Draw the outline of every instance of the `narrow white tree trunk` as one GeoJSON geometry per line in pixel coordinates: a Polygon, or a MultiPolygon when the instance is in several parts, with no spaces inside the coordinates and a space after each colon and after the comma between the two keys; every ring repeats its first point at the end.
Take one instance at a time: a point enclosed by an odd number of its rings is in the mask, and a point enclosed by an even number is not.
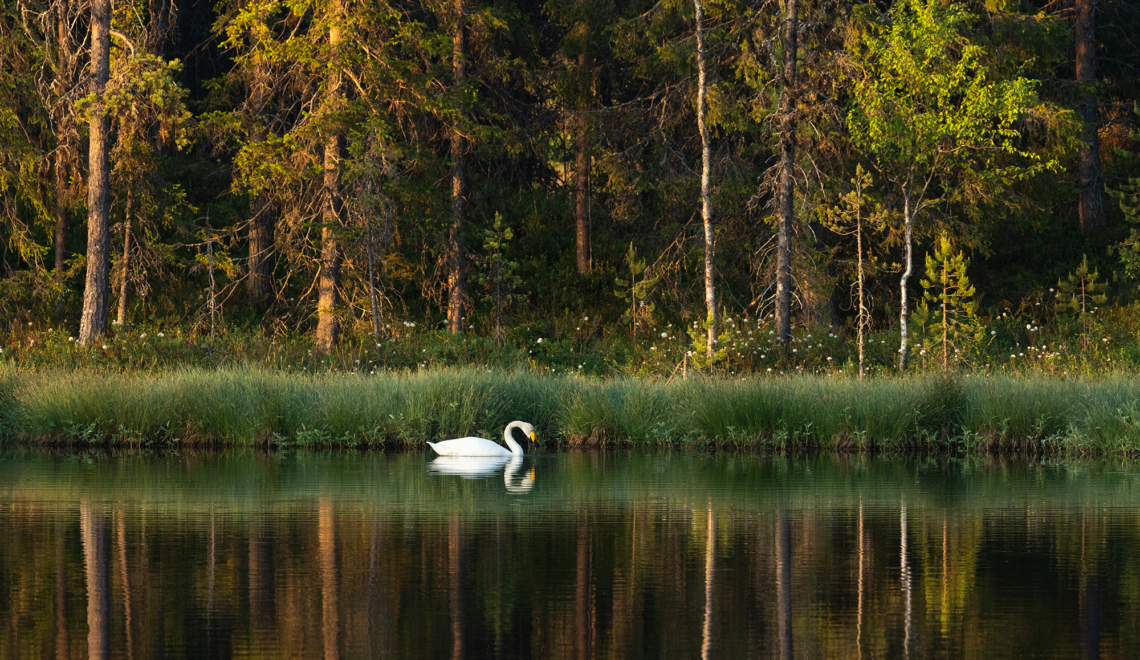
{"type": "Polygon", "coordinates": [[[901,304],[900,321],[900,329],[901,333],[898,366],[899,371],[906,369],[908,349],[907,323],[908,311],[907,284],[912,272],[912,247],[913,219],[910,194],[908,189],[904,194],[905,240],[905,253],[906,265],[900,281],[901,304]]]}
{"type": "Polygon", "coordinates": [[[698,70],[698,92],[697,107],[698,129],[701,136],[702,146],[701,201],[701,213],[703,222],[705,245],[705,258],[704,271],[707,314],[707,355],[711,363],[715,353],[715,343],[717,332],[717,315],[714,282],[714,247],[712,225],[712,210],[710,190],[710,143],[705,114],[706,96],[706,68],[703,33],[703,9],[702,0],[694,0],[695,9],[698,70]]]}
{"type": "Polygon", "coordinates": [[[796,85],[797,23],[798,19],[796,0],[787,0],[786,34],[784,48],[783,90],[780,98],[779,138],[780,163],[777,229],[776,318],[777,338],[787,352],[790,342],[791,274],[790,251],[790,236],[794,215],[795,116],[794,112],[796,85]]]}

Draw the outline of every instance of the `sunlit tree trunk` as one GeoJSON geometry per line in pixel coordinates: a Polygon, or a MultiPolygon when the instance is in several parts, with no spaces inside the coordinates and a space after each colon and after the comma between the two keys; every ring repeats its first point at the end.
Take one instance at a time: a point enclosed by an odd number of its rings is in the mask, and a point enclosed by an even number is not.
{"type": "Polygon", "coordinates": [[[92,0],[90,14],[91,90],[96,100],[90,111],[88,173],[88,241],[86,265],[87,269],[82,313],[78,341],[84,345],[106,333],[108,313],[109,281],[109,205],[108,201],[109,179],[109,122],[101,100],[109,78],[110,19],[111,9],[110,0],[92,0]]]}
{"type": "Polygon", "coordinates": [[[703,224],[705,247],[704,272],[706,310],[707,316],[707,356],[710,364],[715,354],[715,344],[717,333],[717,313],[714,283],[714,239],[712,225],[712,212],[710,182],[711,161],[709,132],[706,123],[706,103],[707,81],[703,26],[703,7],[702,0],[694,0],[696,20],[696,30],[698,73],[698,89],[697,108],[698,130],[701,136],[702,154],[701,187],[701,212],[703,224]]]}
{"type": "MultiPolygon", "coordinates": [[[[467,190],[465,171],[466,140],[459,126],[452,126],[450,138],[450,155],[452,162],[452,192],[451,223],[449,231],[447,252],[449,272],[448,279],[448,301],[447,318],[449,331],[453,333],[462,332],[466,289],[466,267],[464,237],[466,221],[466,202],[467,190]]],[[[453,38],[453,66],[454,84],[458,89],[465,85],[466,73],[466,44],[465,27],[467,11],[463,0],[455,0],[455,24],[453,38]]]]}
{"type": "Polygon", "coordinates": [[[109,567],[109,542],[105,510],[102,504],[94,504],[87,502],[80,502],[80,519],[83,544],[87,590],[88,647],[88,660],[106,660],[110,655],[110,619],[111,613],[109,567]]]}
{"type": "Polygon", "coordinates": [[[797,51],[798,41],[796,0],[786,0],[787,17],[783,60],[783,88],[780,101],[779,135],[780,167],[777,230],[776,315],[776,331],[779,342],[787,349],[790,341],[791,290],[791,272],[790,237],[794,214],[794,173],[796,124],[795,120],[797,51]]]}
{"type": "MultiPolygon", "coordinates": [[[[248,295],[255,305],[263,308],[272,292],[272,286],[274,242],[274,223],[271,211],[263,195],[256,193],[250,199],[249,242],[249,266],[248,295]]],[[[251,126],[250,141],[256,143],[265,140],[265,130],[259,114],[264,110],[266,86],[264,64],[256,59],[251,74],[249,106],[250,110],[247,120],[251,126]]]]}
{"type": "MultiPolygon", "coordinates": [[[[579,275],[589,273],[592,263],[590,178],[591,162],[589,151],[589,121],[583,112],[576,118],[577,128],[575,176],[576,182],[576,264],[579,275]]],[[[578,54],[579,79],[581,83],[579,91],[579,110],[585,110],[588,105],[587,100],[591,97],[590,64],[589,59],[585,51],[578,54]]],[[[582,29],[587,31],[588,27],[583,24],[582,29]]]]}
{"type": "Polygon", "coordinates": [[[909,311],[907,287],[909,279],[913,272],[913,239],[912,241],[914,219],[912,213],[912,203],[909,186],[904,191],[904,209],[905,229],[904,233],[905,267],[900,279],[900,345],[898,363],[898,369],[901,371],[906,369],[908,353],[908,317],[909,311]]]}
{"type": "MultiPolygon", "coordinates": [[[[344,147],[344,138],[337,128],[327,139],[324,151],[324,206],[322,214],[322,246],[318,290],[318,312],[317,345],[321,351],[330,351],[337,342],[339,334],[338,310],[343,252],[339,236],[339,231],[343,201],[339,173],[339,163],[344,147]]],[[[329,29],[329,44],[332,55],[332,61],[329,66],[326,107],[333,113],[341,109],[344,95],[342,75],[339,70],[341,65],[336,56],[342,39],[341,21],[344,16],[344,8],[339,0],[334,0],[330,7],[332,18],[329,29]]]]}
{"type": "MultiPolygon", "coordinates": [[[[54,230],[54,277],[56,284],[62,288],[65,274],[67,252],[68,218],[71,207],[70,174],[75,159],[73,139],[74,127],[72,115],[69,109],[63,109],[56,130],[58,141],[54,161],[56,212],[56,224],[54,230]]],[[[56,0],[55,9],[58,73],[58,84],[67,87],[74,83],[75,56],[70,23],[70,4],[68,0],[56,0]]],[[[56,312],[61,312],[64,298],[61,292],[55,299],[56,312]]]]}
{"type": "Polygon", "coordinates": [[[1080,197],[1079,214],[1082,229],[1086,235],[1101,231],[1105,226],[1103,203],[1104,188],[1099,155],[1098,116],[1098,99],[1094,89],[1097,80],[1096,69],[1095,11],[1097,0],[1075,0],[1076,20],[1074,27],[1076,70],[1077,81],[1083,88],[1079,110],[1083,118],[1082,143],[1078,151],[1078,166],[1080,197]]]}

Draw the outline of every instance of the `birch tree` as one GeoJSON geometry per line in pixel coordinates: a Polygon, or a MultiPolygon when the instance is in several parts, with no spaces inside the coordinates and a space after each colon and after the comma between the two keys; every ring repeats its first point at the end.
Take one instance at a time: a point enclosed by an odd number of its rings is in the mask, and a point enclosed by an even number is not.
{"type": "Polygon", "coordinates": [[[913,246],[916,221],[932,204],[984,190],[990,185],[1028,177],[1055,163],[1047,163],[1019,146],[1018,124],[1037,103],[1033,83],[1023,78],[994,82],[985,63],[987,52],[966,36],[975,18],[958,4],[943,5],[937,0],[899,0],[880,24],[873,25],[854,47],[851,69],[853,98],[847,123],[855,145],[866,155],[901,205],[903,263],[900,281],[900,325],[899,371],[906,368],[908,353],[909,280],[913,272],[913,246]]]}
{"type": "Polygon", "coordinates": [[[796,126],[795,111],[797,86],[796,73],[798,39],[797,22],[797,0],[786,0],[786,28],[783,59],[782,93],[780,99],[779,134],[779,151],[780,161],[777,233],[776,316],[776,330],[779,341],[786,351],[790,343],[791,333],[790,321],[791,305],[791,229],[794,217],[796,126]]]}
{"type": "Polygon", "coordinates": [[[710,186],[710,175],[711,163],[709,133],[706,121],[706,107],[707,81],[703,23],[703,0],[694,0],[695,12],[698,76],[697,114],[698,130],[701,140],[702,165],[701,170],[701,212],[704,236],[704,275],[706,314],[706,350],[710,365],[714,359],[717,330],[717,314],[714,281],[714,258],[715,254],[714,237],[712,226],[712,210],[710,186]]]}

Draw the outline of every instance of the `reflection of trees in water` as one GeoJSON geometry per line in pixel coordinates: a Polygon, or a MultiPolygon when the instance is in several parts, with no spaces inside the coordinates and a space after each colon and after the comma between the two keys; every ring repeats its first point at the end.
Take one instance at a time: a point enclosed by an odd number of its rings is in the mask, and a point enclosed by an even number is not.
{"type": "Polygon", "coordinates": [[[1133,550],[1140,539],[1139,516],[1126,510],[1064,510],[1027,507],[980,511],[915,505],[909,496],[891,508],[859,504],[846,509],[780,507],[759,511],[727,507],[708,500],[635,501],[624,507],[599,506],[541,521],[541,534],[534,534],[536,521],[505,511],[490,517],[454,513],[443,518],[390,513],[363,499],[296,501],[252,514],[211,513],[173,515],[144,503],[93,503],[32,515],[36,502],[0,508],[0,527],[14,535],[0,557],[2,613],[31,622],[0,658],[33,656],[41,648],[65,658],[85,646],[90,657],[155,657],[172,643],[224,655],[241,648],[266,657],[407,657],[414,649],[431,656],[617,657],[639,648],[647,655],[730,657],[859,657],[961,655],[1030,649],[1030,642],[1088,657],[1119,651],[1140,638],[1140,561],[1133,550]]]}
{"type": "Polygon", "coordinates": [[[87,596],[88,660],[106,660],[110,654],[110,624],[111,606],[109,573],[108,568],[109,544],[105,509],[102,503],[80,502],[80,524],[82,534],[87,596]]]}

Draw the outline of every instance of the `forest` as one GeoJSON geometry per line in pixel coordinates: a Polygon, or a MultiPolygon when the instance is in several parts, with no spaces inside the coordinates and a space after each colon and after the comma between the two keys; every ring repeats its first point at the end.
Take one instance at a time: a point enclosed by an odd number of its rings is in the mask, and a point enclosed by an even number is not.
{"type": "Polygon", "coordinates": [[[903,0],[857,4],[832,0],[732,1],[282,0],[0,0],[0,314],[6,359],[154,365],[174,354],[264,358],[287,344],[297,359],[345,366],[366,358],[394,366],[493,361],[504,351],[542,370],[662,373],[716,366],[735,373],[777,371],[1042,368],[1059,373],[1140,365],[1140,129],[1140,7],[1125,0],[903,0]]]}

